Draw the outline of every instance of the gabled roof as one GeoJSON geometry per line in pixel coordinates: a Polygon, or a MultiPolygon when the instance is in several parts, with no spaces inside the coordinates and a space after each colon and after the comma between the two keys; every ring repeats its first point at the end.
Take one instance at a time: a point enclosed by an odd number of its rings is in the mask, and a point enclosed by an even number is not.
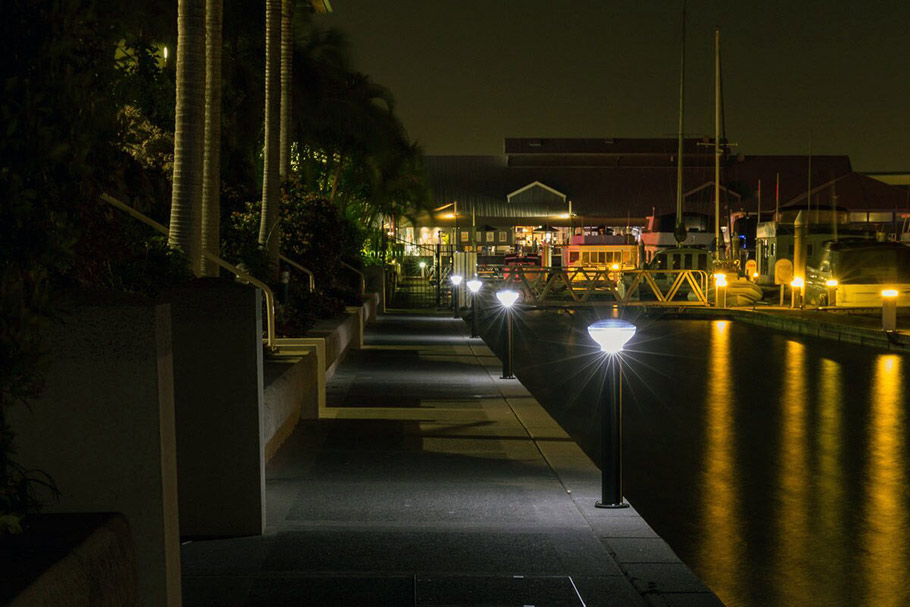
{"type": "Polygon", "coordinates": [[[514,197],[515,199],[523,194],[523,193],[532,191],[537,188],[542,189],[565,201],[566,199],[566,195],[559,191],[544,184],[539,181],[535,181],[530,183],[519,189],[507,194],[507,201],[512,202],[514,197]]]}

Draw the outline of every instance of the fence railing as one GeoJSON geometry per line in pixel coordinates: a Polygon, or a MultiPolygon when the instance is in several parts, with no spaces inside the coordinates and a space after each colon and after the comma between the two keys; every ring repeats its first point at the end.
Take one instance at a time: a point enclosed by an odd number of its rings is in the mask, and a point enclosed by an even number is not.
{"type": "MultiPolygon", "coordinates": [[[[266,300],[267,333],[266,342],[268,347],[273,350],[277,349],[275,313],[275,295],[268,285],[241,269],[208,252],[203,252],[204,257],[224,269],[234,274],[238,279],[262,290],[266,300]]],[[[164,235],[168,235],[168,228],[126,204],[107,194],[101,194],[100,199],[151,227],[164,235]]]]}
{"type": "Polygon", "coordinates": [[[602,303],[606,300],[624,305],[690,306],[708,306],[708,285],[709,275],[706,271],[689,269],[673,270],[615,270],[586,267],[555,268],[535,266],[519,266],[487,265],[478,267],[478,274],[483,278],[503,286],[507,285],[523,291],[525,303],[535,305],[571,305],[602,303]]]}

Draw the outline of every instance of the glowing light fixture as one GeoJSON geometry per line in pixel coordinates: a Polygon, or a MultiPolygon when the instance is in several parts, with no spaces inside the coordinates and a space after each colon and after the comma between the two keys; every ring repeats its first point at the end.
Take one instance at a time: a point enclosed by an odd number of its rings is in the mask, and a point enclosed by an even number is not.
{"type": "Polygon", "coordinates": [[[506,334],[505,355],[503,359],[503,369],[501,379],[514,379],[513,370],[513,332],[512,307],[519,298],[519,293],[511,289],[504,289],[496,292],[496,297],[506,310],[506,334]]]}
{"type": "Polygon", "coordinates": [[[463,280],[463,276],[462,276],[458,274],[453,274],[450,276],[450,280],[453,285],[457,287],[461,284],[463,280]]]}
{"type": "Polygon", "coordinates": [[[427,263],[422,261],[418,264],[421,270],[425,269],[427,264],[425,264],[427,263]]]}
{"type": "MultiPolygon", "coordinates": [[[[622,376],[621,359],[616,359],[610,356],[603,370],[606,374],[606,381],[600,397],[601,421],[601,500],[594,504],[599,508],[623,508],[629,505],[623,500],[622,481],[622,376]]],[[[588,326],[589,335],[600,347],[602,352],[612,355],[621,352],[625,344],[635,335],[636,327],[631,323],[621,319],[610,318],[598,321],[588,326]]]]}
{"type": "Polygon", "coordinates": [[[497,298],[503,306],[507,308],[511,308],[513,304],[517,301],[519,297],[519,293],[516,291],[508,289],[504,290],[501,290],[496,293],[497,298]]]}
{"type": "Polygon", "coordinates": [[[753,272],[752,274],[752,278],[754,279],[758,278],[759,274],[758,272],[753,272]]]}
{"type": "Polygon", "coordinates": [[[727,285],[726,275],[722,273],[714,274],[715,280],[715,287],[726,287],[727,285]]]}
{"type": "Polygon", "coordinates": [[[896,289],[886,289],[881,292],[882,296],[886,298],[894,298],[898,297],[899,293],[896,289]]]}
{"type": "Polygon", "coordinates": [[[804,286],[804,282],[803,278],[799,277],[795,277],[790,283],[791,287],[797,288],[801,288],[804,286]]]}
{"type": "Polygon", "coordinates": [[[620,265],[617,263],[613,263],[611,266],[611,270],[616,271],[620,269],[620,265]]]}
{"type": "Polygon", "coordinates": [[[467,285],[472,294],[476,294],[481,288],[483,284],[482,281],[477,278],[474,278],[466,282],[467,285]]]}
{"type": "Polygon", "coordinates": [[[828,279],[826,282],[826,286],[831,287],[835,287],[838,285],[838,281],[835,279],[828,279]]]}
{"type": "Polygon", "coordinates": [[[588,328],[588,332],[591,337],[600,347],[603,352],[611,354],[617,353],[623,350],[624,345],[633,337],[636,331],[636,327],[631,323],[627,321],[619,319],[604,319],[591,324],[588,328]]]}

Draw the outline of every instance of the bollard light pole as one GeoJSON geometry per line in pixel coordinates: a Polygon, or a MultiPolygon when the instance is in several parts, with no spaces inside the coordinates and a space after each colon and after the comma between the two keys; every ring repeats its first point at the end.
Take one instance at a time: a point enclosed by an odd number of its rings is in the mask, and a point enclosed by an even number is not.
{"type": "Polygon", "coordinates": [[[472,311],[472,326],[471,337],[474,338],[478,337],[477,326],[477,295],[482,286],[483,282],[476,277],[466,283],[472,295],[471,299],[472,311]]]}
{"type": "Polygon", "coordinates": [[[449,277],[452,284],[452,294],[453,314],[453,318],[459,318],[458,301],[458,288],[463,280],[462,276],[458,274],[453,274],[449,277]]]}
{"type": "Polygon", "coordinates": [[[804,280],[800,277],[796,277],[791,282],[791,308],[798,308],[802,309],[804,304],[803,299],[804,295],[803,291],[804,287],[804,280]]]}
{"type": "Polygon", "coordinates": [[[715,281],[715,307],[720,308],[726,308],[726,290],[727,284],[726,275],[722,273],[718,273],[714,275],[715,281]]]}
{"type": "Polygon", "coordinates": [[[599,508],[621,508],[629,506],[623,499],[622,482],[622,376],[619,353],[623,350],[624,345],[635,335],[636,327],[627,321],[619,319],[606,319],[595,322],[587,328],[591,337],[600,347],[605,359],[607,377],[606,400],[601,394],[602,435],[601,456],[601,475],[602,479],[601,500],[594,505],[599,508]]]}
{"type": "Polygon", "coordinates": [[[896,289],[886,289],[881,292],[882,298],[882,330],[886,332],[892,332],[896,330],[897,326],[897,301],[899,293],[896,289]]]}
{"type": "Polygon", "coordinates": [[[509,289],[497,291],[496,296],[506,311],[506,323],[507,327],[506,332],[506,346],[503,361],[503,367],[501,379],[514,379],[513,370],[513,334],[512,307],[519,297],[519,292],[509,289]]]}
{"type": "Polygon", "coordinates": [[[829,279],[826,281],[827,301],[827,306],[837,306],[837,291],[838,281],[834,279],[829,279]]]}

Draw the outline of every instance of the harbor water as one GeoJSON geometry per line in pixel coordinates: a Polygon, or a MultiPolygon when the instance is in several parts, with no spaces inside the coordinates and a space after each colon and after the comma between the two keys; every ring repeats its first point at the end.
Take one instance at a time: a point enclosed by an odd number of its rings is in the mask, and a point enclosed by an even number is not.
{"type": "MultiPolygon", "coordinates": [[[[726,321],[662,320],[629,317],[639,328],[623,355],[624,495],[701,579],[728,605],[746,607],[785,605],[910,605],[910,357],[859,346],[787,335],[726,321]]],[[[515,314],[515,366],[518,377],[595,461],[599,460],[603,357],[585,332],[595,313],[519,312],[515,314]]],[[[494,319],[485,337],[495,343],[503,322],[494,319]]]]}

